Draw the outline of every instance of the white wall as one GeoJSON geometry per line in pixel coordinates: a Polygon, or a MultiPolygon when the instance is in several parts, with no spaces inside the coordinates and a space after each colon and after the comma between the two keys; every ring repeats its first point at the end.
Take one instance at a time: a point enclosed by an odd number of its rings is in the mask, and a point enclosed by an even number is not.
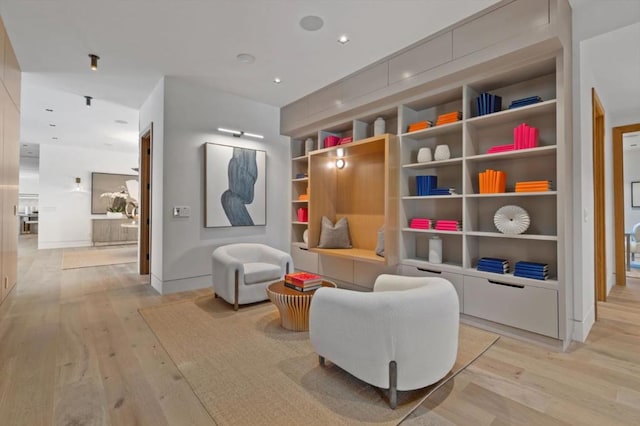
{"type": "MultiPolygon", "coordinates": [[[[640,167],[638,166],[640,163],[640,149],[633,150],[626,150],[623,152],[624,186],[624,192],[625,232],[630,232],[635,224],[640,223],[640,208],[631,208],[631,182],[635,182],[640,181],[640,167]]],[[[637,138],[639,144],[640,142],[640,138],[637,138]]]]}
{"type": "MultiPolygon", "coordinates": [[[[594,253],[593,210],[593,173],[591,101],[591,87],[597,87],[597,83],[587,60],[582,57],[582,48],[586,40],[613,30],[638,22],[640,15],[640,2],[633,0],[609,0],[601,1],[581,2],[578,8],[573,10],[572,19],[573,51],[573,81],[574,97],[573,101],[574,181],[574,214],[573,219],[575,239],[574,268],[574,322],[573,339],[580,341],[585,340],[594,322],[594,276],[593,269],[594,253]]],[[[613,123],[613,118],[609,117],[609,121],[613,123]]],[[[609,266],[610,261],[605,260],[609,266]]],[[[610,152],[604,155],[610,156],[610,152]]]]}
{"type": "Polygon", "coordinates": [[[152,130],[151,201],[151,254],[150,265],[151,285],[161,292],[163,276],[163,221],[164,217],[163,200],[163,176],[164,166],[163,162],[164,136],[164,113],[165,79],[161,78],[141,108],[139,114],[139,130],[141,137],[152,126],[152,130]]]}
{"type": "Polygon", "coordinates": [[[43,249],[88,246],[92,245],[92,217],[104,218],[104,215],[91,216],[91,172],[134,174],[131,168],[136,166],[138,159],[137,152],[129,153],[81,148],[49,145],[40,145],[40,182],[38,248],[43,249]],[[84,191],[76,191],[75,177],[80,177],[82,181],[81,185],[84,191]]]}
{"type": "MultiPolygon", "coordinates": [[[[162,280],[153,287],[164,293],[207,287],[211,285],[211,253],[218,246],[235,242],[260,242],[288,251],[289,239],[289,224],[288,215],[282,213],[289,210],[289,139],[279,135],[279,109],[177,77],[164,77],[164,132],[162,153],[154,146],[154,165],[159,155],[163,157],[162,176],[158,177],[154,170],[154,184],[162,178],[162,208],[164,216],[162,224],[162,280]],[[205,142],[211,142],[267,151],[267,226],[212,228],[204,228],[204,146],[205,142]],[[217,126],[243,130],[264,135],[264,140],[227,136],[216,131],[217,126]],[[173,218],[171,214],[173,206],[191,206],[191,216],[187,218],[173,218]]],[[[152,215],[157,228],[155,203],[152,215]]],[[[152,265],[158,257],[152,252],[152,265]]],[[[153,230],[152,240],[157,237],[153,230]]],[[[157,140],[154,134],[154,144],[157,140]]]]}
{"type": "Polygon", "coordinates": [[[20,212],[25,212],[26,207],[31,211],[38,208],[39,183],[39,159],[31,157],[20,157],[19,178],[19,204],[18,208],[20,212]]]}

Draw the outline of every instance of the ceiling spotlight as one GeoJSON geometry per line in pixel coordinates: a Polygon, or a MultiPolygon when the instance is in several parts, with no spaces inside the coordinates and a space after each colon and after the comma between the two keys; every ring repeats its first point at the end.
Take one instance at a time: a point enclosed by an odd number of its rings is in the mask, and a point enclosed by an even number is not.
{"type": "Polygon", "coordinates": [[[273,81],[275,84],[279,84],[283,81],[279,78],[277,77],[276,78],[275,77],[273,81]]]}
{"type": "Polygon", "coordinates": [[[324,22],[321,17],[310,15],[304,17],[300,20],[299,24],[304,30],[309,31],[316,31],[323,27],[324,22]]]}
{"type": "Polygon", "coordinates": [[[86,101],[86,106],[91,106],[91,102],[93,98],[94,97],[88,96],[84,96],[86,101]]]}
{"type": "Polygon", "coordinates": [[[241,53],[236,56],[236,58],[239,62],[249,64],[254,63],[255,59],[255,58],[253,55],[245,53],[241,53]]]}
{"type": "Polygon", "coordinates": [[[58,140],[58,137],[52,137],[52,140],[58,140]]]}
{"type": "Polygon", "coordinates": [[[94,54],[90,54],[88,55],[90,58],[90,67],[93,71],[97,70],[98,66],[98,61],[100,58],[100,57],[94,54]]]}
{"type": "Polygon", "coordinates": [[[336,161],[335,166],[336,164],[336,168],[341,169],[342,169],[345,167],[346,163],[344,159],[342,158],[338,158],[336,161]]]}
{"type": "Polygon", "coordinates": [[[56,127],[56,124],[54,124],[50,123],[49,126],[52,127],[56,127]]]}
{"type": "Polygon", "coordinates": [[[124,120],[118,119],[113,121],[116,123],[119,124],[128,124],[128,122],[124,120]]]}
{"type": "Polygon", "coordinates": [[[349,42],[350,40],[347,35],[341,35],[338,39],[337,41],[341,44],[343,44],[343,45],[349,42]]]}
{"type": "Polygon", "coordinates": [[[48,108],[44,110],[47,112],[52,112],[55,110],[48,108]]]}

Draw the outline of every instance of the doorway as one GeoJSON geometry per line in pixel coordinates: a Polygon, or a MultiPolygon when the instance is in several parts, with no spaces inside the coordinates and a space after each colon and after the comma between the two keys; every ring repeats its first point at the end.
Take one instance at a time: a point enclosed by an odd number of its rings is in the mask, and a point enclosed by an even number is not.
{"type": "Polygon", "coordinates": [[[150,127],[143,132],[140,141],[140,204],[139,223],[140,237],[139,260],[139,273],[147,276],[150,272],[151,246],[151,180],[153,128],[153,122],[150,127]]]}
{"type": "MultiPolygon", "coordinates": [[[[633,245],[631,233],[632,224],[629,224],[625,213],[632,203],[631,196],[631,182],[626,182],[625,179],[624,157],[626,152],[623,145],[625,134],[631,133],[640,132],[640,123],[631,124],[612,128],[613,160],[614,206],[614,224],[616,279],[616,284],[622,286],[626,286],[628,263],[631,256],[631,246],[627,252],[627,244],[633,245]],[[625,192],[628,188],[629,194],[625,198],[625,192]]],[[[634,200],[636,202],[640,205],[640,200],[634,200]]]]}
{"type": "Polygon", "coordinates": [[[605,221],[605,161],[604,157],[605,133],[605,111],[601,102],[596,92],[595,88],[592,88],[592,112],[593,156],[594,200],[594,267],[595,289],[595,316],[597,320],[597,301],[606,301],[606,244],[605,221]]]}

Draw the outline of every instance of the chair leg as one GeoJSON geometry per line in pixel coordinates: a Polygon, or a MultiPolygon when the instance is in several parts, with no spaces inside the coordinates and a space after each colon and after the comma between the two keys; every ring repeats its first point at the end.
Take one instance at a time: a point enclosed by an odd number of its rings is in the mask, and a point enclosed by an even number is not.
{"type": "Polygon", "coordinates": [[[287,274],[290,273],[290,266],[289,262],[287,262],[286,267],[286,272],[287,274]]]}
{"type": "Polygon", "coordinates": [[[319,362],[320,366],[324,367],[325,365],[325,359],[324,357],[319,355],[319,362]]]}
{"type": "Polygon", "coordinates": [[[397,405],[397,364],[394,360],[389,363],[389,402],[390,408],[395,409],[397,405]]]}
{"type": "Polygon", "coordinates": [[[239,307],[238,301],[239,297],[239,272],[237,269],[235,272],[235,280],[234,299],[234,310],[237,311],[239,307]]]}

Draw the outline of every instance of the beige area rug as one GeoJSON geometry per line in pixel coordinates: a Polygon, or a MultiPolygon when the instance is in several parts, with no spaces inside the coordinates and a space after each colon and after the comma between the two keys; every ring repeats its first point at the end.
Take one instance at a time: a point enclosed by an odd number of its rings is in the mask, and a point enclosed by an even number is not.
{"type": "Polygon", "coordinates": [[[106,248],[98,248],[83,250],[65,250],[63,253],[62,269],[71,269],[111,265],[129,263],[133,263],[137,261],[137,244],[130,247],[106,248]]]}
{"type": "Polygon", "coordinates": [[[497,335],[461,324],[458,358],[451,373],[438,383],[417,391],[399,392],[397,409],[391,410],[379,390],[355,378],[328,361],[326,367],[320,367],[307,332],[292,332],[280,328],[278,311],[274,305],[266,303],[242,307],[236,312],[226,303],[211,296],[203,296],[194,300],[181,301],[139,310],[144,318],[214,420],[220,425],[308,425],[375,424],[396,425],[441,385],[461,371],[497,341],[497,335]]]}

